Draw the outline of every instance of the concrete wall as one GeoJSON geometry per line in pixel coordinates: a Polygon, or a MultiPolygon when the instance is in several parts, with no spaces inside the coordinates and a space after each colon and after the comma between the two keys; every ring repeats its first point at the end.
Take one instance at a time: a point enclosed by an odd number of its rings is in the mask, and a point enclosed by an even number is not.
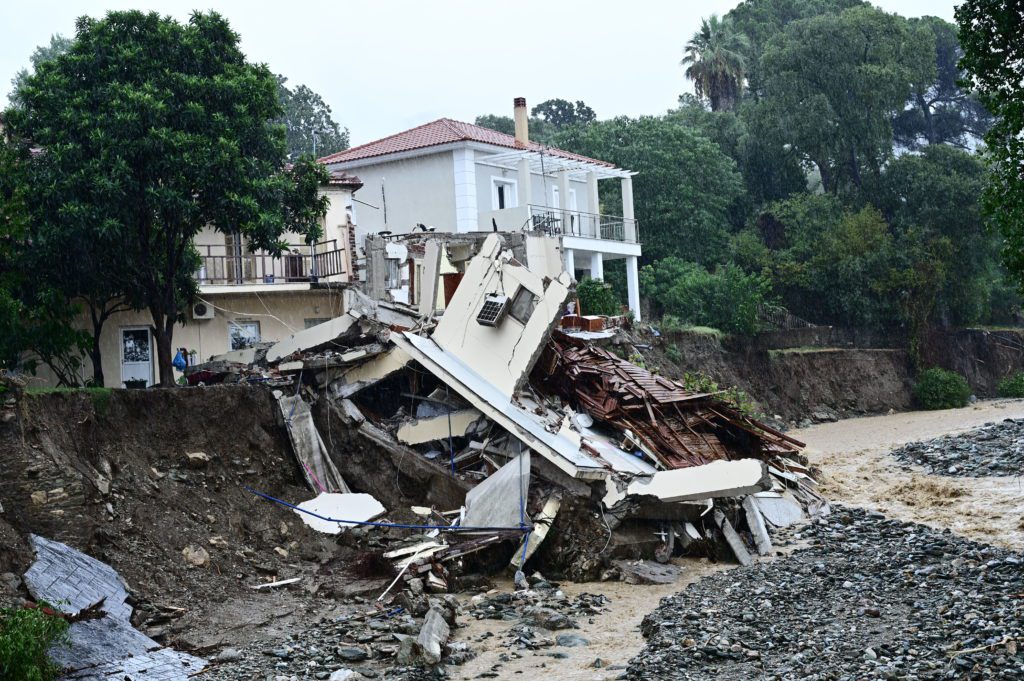
{"type": "Polygon", "coordinates": [[[356,174],[365,183],[358,193],[359,200],[365,203],[356,204],[357,244],[364,244],[365,236],[388,229],[394,233],[408,233],[419,223],[435,226],[438,231],[453,231],[455,224],[454,185],[454,163],[451,149],[440,153],[352,168],[349,172],[356,174]],[[383,184],[387,208],[387,227],[384,221],[384,202],[381,189],[383,184]]]}

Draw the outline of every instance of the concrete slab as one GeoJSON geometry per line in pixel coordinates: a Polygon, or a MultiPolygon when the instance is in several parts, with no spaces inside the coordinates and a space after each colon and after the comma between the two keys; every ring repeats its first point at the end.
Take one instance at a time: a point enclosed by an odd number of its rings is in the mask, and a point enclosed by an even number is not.
{"type": "Polygon", "coordinates": [[[300,331],[271,346],[267,351],[266,360],[270,363],[275,363],[299,351],[313,351],[328,345],[348,332],[358,321],[355,317],[347,313],[323,323],[300,331]]]}
{"type": "Polygon", "coordinates": [[[765,519],[775,527],[787,527],[799,522],[805,517],[800,505],[796,502],[781,496],[773,497],[754,495],[754,502],[765,519]]]}
{"type": "MultiPolygon", "coordinates": [[[[360,493],[321,493],[316,497],[298,504],[298,508],[315,513],[329,518],[362,522],[373,520],[386,512],[385,507],[370,494],[360,493]]],[[[299,511],[295,511],[306,525],[318,531],[330,534],[338,534],[343,527],[354,527],[353,523],[341,523],[322,520],[299,511]]]]}
{"type": "Polygon", "coordinates": [[[422,263],[422,268],[420,300],[418,310],[421,315],[432,316],[435,310],[437,300],[441,261],[442,242],[438,239],[432,239],[426,243],[424,257],[422,263]]]}
{"type": "Polygon", "coordinates": [[[772,555],[773,547],[764,520],[754,500],[754,496],[748,496],[743,499],[743,504],[748,526],[754,539],[756,548],[759,555],[764,556],[772,555]]]}
{"type": "Polygon", "coordinates": [[[447,440],[449,436],[460,437],[464,436],[469,427],[481,417],[481,413],[475,409],[466,409],[427,418],[422,418],[403,423],[397,430],[397,439],[406,444],[420,444],[440,440],[447,440]]]}
{"type": "Polygon", "coordinates": [[[716,509],[713,513],[715,523],[722,533],[733,552],[739,563],[744,566],[748,566],[753,563],[753,559],[740,537],[726,517],[720,510],[716,509]]]}
{"type": "Polygon", "coordinates": [[[546,502],[541,511],[534,520],[533,530],[526,541],[525,552],[521,542],[510,563],[513,567],[520,569],[530,557],[534,554],[546,537],[556,517],[561,505],[561,499],[557,497],[551,497],[546,502]]]}
{"type": "Polygon", "coordinates": [[[717,461],[704,465],[656,472],[651,478],[637,478],[627,488],[627,495],[653,496],[665,502],[688,501],[741,496],[770,489],[771,481],[764,463],[756,459],[743,459],[734,461],[717,461]]]}
{"type": "Polygon", "coordinates": [[[462,526],[516,528],[520,526],[522,509],[528,494],[530,481],[530,452],[526,451],[513,459],[468,492],[465,503],[466,511],[462,526]]]}
{"type": "Polygon", "coordinates": [[[300,395],[289,395],[280,397],[278,402],[294,452],[307,483],[313,491],[346,493],[350,491],[347,484],[328,454],[326,447],[313,421],[309,406],[300,395]]]}

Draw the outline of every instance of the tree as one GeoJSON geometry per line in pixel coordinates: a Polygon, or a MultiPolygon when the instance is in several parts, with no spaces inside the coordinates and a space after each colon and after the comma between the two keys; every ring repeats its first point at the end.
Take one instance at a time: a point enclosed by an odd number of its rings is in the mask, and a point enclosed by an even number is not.
{"type": "Polygon", "coordinates": [[[956,26],[936,17],[909,18],[910,29],[931,32],[935,43],[935,70],[931,73],[921,71],[922,79],[913,83],[911,95],[904,108],[893,121],[896,142],[910,149],[917,149],[926,144],[949,144],[968,149],[975,147],[992,123],[991,117],[974,94],[961,87],[959,83],[964,75],[957,64],[963,54],[957,37],[956,26]]]}
{"type": "Polygon", "coordinates": [[[570,125],[587,124],[593,122],[596,118],[595,112],[581,100],[573,103],[563,99],[549,99],[531,108],[531,116],[536,117],[558,128],[563,128],[570,125]]]}
{"type": "MultiPolygon", "coordinates": [[[[72,40],[59,34],[52,34],[49,45],[43,46],[38,46],[30,57],[30,61],[33,71],[37,71],[40,65],[44,62],[49,61],[66,52],[69,48],[72,40]]],[[[21,106],[20,91],[24,83],[31,73],[28,69],[22,67],[11,81],[12,89],[8,96],[10,106],[21,106]]]]}
{"type": "Polygon", "coordinates": [[[347,129],[341,129],[337,122],[333,120],[331,109],[320,96],[305,85],[300,85],[293,90],[287,87],[287,78],[277,75],[278,94],[284,114],[276,121],[285,126],[287,150],[289,160],[294,161],[305,155],[318,158],[347,149],[349,145],[349,133],[347,129]]]}
{"type": "Polygon", "coordinates": [[[239,47],[239,38],[218,13],[194,13],[186,25],[151,12],[110,12],[103,20],[79,19],[74,43],[66,54],[42,64],[22,87],[24,107],[6,112],[12,133],[22,146],[37,145],[43,152],[31,157],[32,178],[67,177],[55,187],[33,183],[27,191],[48,194],[63,215],[80,216],[102,237],[118,243],[123,268],[140,305],[151,311],[162,385],[173,385],[172,356],[173,329],[196,290],[193,275],[199,262],[191,241],[205,226],[246,239],[251,247],[279,255],[286,246],[281,237],[287,230],[316,238],[319,224],[309,217],[326,213],[325,201],[309,199],[309,178],[326,179],[324,168],[303,160],[287,173],[284,128],[272,122],[282,116],[275,78],[266,67],[248,63],[239,47]]]}
{"type": "MultiPolygon", "coordinates": [[[[528,121],[528,129],[531,142],[548,145],[553,144],[553,138],[559,129],[552,124],[539,117],[531,116],[528,121]]],[[[474,124],[509,135],[515,136],[515,125],[513,117],[490,114],[476,116],[474,124]]]]}
{"type": "Polygon", "coordinates": [[[736,30],[728,19],[720,19],[716,14],[707,19],[702,19],[701,27],[685,46],[685,55],[680,64],[686,66],[685,76],[693,82],[697,96],[708,98],[712,111],[734,110],[741,94],[747,69],[746,51],[751,47],[747,36],[736,30]]]}
{"type": "Polygon", "coordinates": [[[960,41],[964,54],[959,66],[969,75],[968,84],[978,95],[981,101],[995,117],[994,123],[985,135],[990,176],[985,191],[984,204],[987,215],[1004,237],[1003,258],[1007,268],[1024,291],[1024,42],[1020,37],[1020,28],[1024,23],[1024,10],[1019,3],[1006,0],[966,0],[955,9],[960,41]]]}
{"type": "Polygon", "coordinates": [[[763,105],[767,119],[774,121],[778,137],[819,171],[823,187],[832,193],[848,187],[860,189],[865,171],[877,176],[892,152],[892,119],[908,99],[909,83],[925,80],[934,69],[934,44],[930,32],[910,30],[906,20],[873,8],[857,6],[836,14],[827,14],[792,22],[767,43],[760,65],[764,90],[763,105]]]}
{"type": "MultiPolygon", "coordinates": [[[[644,247],[644,258],[648,262],[672,255],[710,265],[721,262],[727,254],[730,208],[743,193],[742,180],[733,161],[721,151],[717,145],[693,129],[660,117],[620,118],[597,122],[584,127],[572,127],[561,133],[554,140],[556,146],[637,171],[642,179],[633,185],[635,210],[644,247]]],[[[613,214],[621,209],[621,199],[610,186],[602,191],[602,212],[613,214]]]]}

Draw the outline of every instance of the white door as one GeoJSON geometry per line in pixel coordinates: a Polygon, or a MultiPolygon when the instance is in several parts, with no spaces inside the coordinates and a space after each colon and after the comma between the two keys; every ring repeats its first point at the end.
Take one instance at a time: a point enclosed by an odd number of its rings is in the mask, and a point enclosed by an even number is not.
{"type": "Polygon", "coordinates": [[[152,383],[152,341],[150,329],[146,327],[137,327],[133,328],[122,328],[120,341],[121,347],[121,365],[122,383],[141,380],[148,386],[152,383]]]}

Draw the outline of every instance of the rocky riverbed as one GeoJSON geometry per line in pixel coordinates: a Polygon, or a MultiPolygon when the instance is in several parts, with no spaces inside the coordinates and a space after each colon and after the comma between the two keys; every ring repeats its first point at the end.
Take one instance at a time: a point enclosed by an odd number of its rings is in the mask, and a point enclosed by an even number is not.
{"type": "Polygon", "coordinates": [[[892,455],[902,462],[923,466],[931,473],[942,475],[964,477],[1011,476],[1024,474],[1024,419],[1007,419],[998,423],[987,423],[983,427],[964,433],[949,435],[938,438],[906,444],[892,451],[892,455]]]}
{"type": "Polygon", "coordinates": [[[1024,556],[915,524],[886,519],[881,514],[838,506],[832,515],[797,530],[808,545],[785,558],[711,575],[662,603],[642,624],[648,646],[630,662],[626,677],[630,679],[857,679],[1024,678],[1024,556]]]}

